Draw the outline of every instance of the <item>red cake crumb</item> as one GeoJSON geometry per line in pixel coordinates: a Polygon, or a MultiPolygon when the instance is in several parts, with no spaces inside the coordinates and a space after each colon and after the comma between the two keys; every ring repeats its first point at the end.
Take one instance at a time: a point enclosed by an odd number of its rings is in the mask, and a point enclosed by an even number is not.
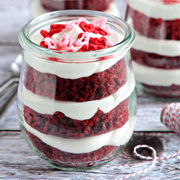
{"type": "Polygon", "coordinates": [[[133,60],[134,61],[140,64],[145,65],[149,67],[152,67],[164,69],[180,69],[180,56],[175,57],[163,56],[157,54],[144,52],[144,51],[137,50],[133,48],[131,50],[131,56],[133,60]]]}
{"type": "Polygon", "coordinates": [[[38,95],[56,99],[57,100],[68,101],[81,102],[93,100],[98,100],[107,97],[115,92],[127,82],[127,73],[126,66],[124,63],[124,59],[122,59],[105,71],[96,73],[90,76],[72,80],[73,79],[67,79],[61,78],[55,75],[47,73],[42,73],[37,71],[28,65],[25,77],[24,84],[27,89],[38,95]]]}
{"type": "Polygon", "coordinates": [[[180,19],[168,20],[164,20],[160,18],[156,19],[148,17],[144,14],[138,11],[133,9],[129,6],[128,5],[128,9],[127,13],[133,20],[133,27],[135,30],[136,31],[142,35],[147,37],[157,39],[176,40],[180,40],[180,19]]]}
{"type": "Polygon", "coordinates": [[[122,102],[115,108],[108,113],[104,113],[100,110],[97,111],[93,117],[87,120],[82,120],[84,121],[69,118],[67,117],[62,113],[57,111],[53,115],[43,114],[38,113],[30,108],[26,106],[24,108],[24,117],[26,122],[33,128],[37,130],[42,133],[49,135],[53,135],[65,138],[75,138],[77,139],[96,135],[100,135],[122,127],[128,120],[129,119],[128,108],[128,99],[127,99],[122,102]]]}
{"type": "Polygon", "coordinates": [[[142,83],[142,84],[144,87],[145,92],[149,92],[148,93],[159,97],[166,98],[180,98],[180,86],[176,85],[172,84],[174,85],[169,86],[165,87],[167,86],[157,86],[147,85],[142,83]]]}
{"type": "Polygon", "coordinates": [[[108,9],[110,5],[110,4],[113,0],[81,0],[62,0],[56,0],[52,1],[46,0],[41,0],[41,3],[44,8],[48,11],[64,10],[69,9],[86,9],[91,10],[104,11],[108,9]]]}
{"type": "MultiPolygon", "coordinates": [[[[63,165],[64,163],[66,167],[68,163],[70,167],[78,166],[79,165],[74,163],[87,163],[94,162],[99,160],[103,160],[104,158],[108,159],[108,157],[112,156],[112,153],[119,148],[116,146],[105,146],[99,149],[92,152],[86,153],[77,154],[65,152],[57,149],[53,147],[48,145],[42,141],[37,137],[27,131],[26,132],[32,144],[41,152],[48,158],[58,165],[63,165]],[[71,164],[72,163],[74,164],[71,164]]],[[[87,166],[88,166],[88,164],[84,165],[87,166]]]]}

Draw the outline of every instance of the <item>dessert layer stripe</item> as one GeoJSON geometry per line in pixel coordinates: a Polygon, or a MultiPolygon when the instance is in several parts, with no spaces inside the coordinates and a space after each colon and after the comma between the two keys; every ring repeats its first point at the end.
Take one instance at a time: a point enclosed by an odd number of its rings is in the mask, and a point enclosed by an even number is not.
{"type": "Polygon", "coordinates": [[[24,55],[25,61],[32,67],[38,71],[44,73],[48,73],[56,75],[59,77],[67,79],[76,79],[90,76],[95,73],[102,72],[110,68],[111,67],[120,60],[128,53],[126,52],[123,53],[117,57],[112,58],[108,60],[99,61],[88,63],[64,63],[52,61],[40,58],[31,54],[32,53],[25,52],[24,55]]]}
{"type": "Polygon", "coordinates": [[[33,128],[37,130],[42,133],[44,133],[48,135],[52,135],[57,136],[64,138],[69,138],[78,139],[87,137],[92,136],[104,134],[122,127],[128,120],[129,118],[129,108],[128,101],[128,97],[127,99],[121,102],[121,103],[108,113],[104,114],[101,110],[97,110],[97,113],[91,118],[87,120],[81,121],[83,120],[72,119],[67,117],[61,112],[56,112],[52,115],[38,113],[30,108],[26,106],[24,106],[24,117],[27,123],[28,124],[33,128]]]}
{"type": "Polygon", "coordinates": [[[175,4],[167,5],[163,3],[163,0],[157,0],[153,2],[152,0],[129,0],[128,3],[129,6],[134,9],[140,12],[145,14],[146,16],[154,18],[161,18],[165,20],[170,20],[180,18],[180,3],[175,4]]]}
{"type": "Polygon", "coordinates": [[[180,85],[180,79],[179,81],[180,74],[180,70],[161,69],[157,68],[150,67],[143,65],[142,65],[133,61],[133,70],[137,81],[138,81],[145,84],[159,86],[171,86],[172,84],[179,85],[180,85]]]}
{"type": "Polygon", "coordinates": [[[136,33],[136,37],[134,45],[133,43],[133,48],[137,50],[146,51],[144,52],[154,53],[160,55],[169,56],[173,57],[180,56],[180,41],[170,40],[160,40],[146,37],[141,35],[137,32],[136,33]]]}
{"type": "Polygon", "coordinates": [[[180,56],[173,57],[167,56],[162,56],[157,54],[145,52],[146,51],[135,50],[137,49],[132,48],[131,51],[131,56],[133,60],[134,61],[140,64],[150,67],[158,68],[163,69],[169,69],[173,70],[178,69],[180,70],[180,56]]]}
{"type": "MultiPolygon", "coordinates": [[[[69,166],[77,167],[81,166],[87,167],[87,164],[82,165],[82,163],[88,162],[89,163],[90,161],[92,166],[96,165],[96,161],[101,160],[110,156],[114,151],[118,149],[118,147],[116,146],[104,146],[101,148],[95,151],[93,151],[89,153],[84,153],[78,154],[65,152],[57,149],[53,147],[48,145],[38,138],[29,132],[27,130],[26,133],[31,142],[37,149],[38,150],[44,154],[47,158],[52,159],[55,164],[63,166],[66,164],[69,166]],[[94,162],[93,164],[91,163],[94,162]],[[52,152],[54,153],[51,153],[52,152]]],[[[107,161],[109,160],[105,159],[107,163],[107,161]]]]}
{"type": "Polygon", "coordinates": [[[125,84],[115,93],[106,98],[104,98],[100,100],[89,101],[83,102],[75,102],[63,101],[59,101],[49,98],[40,96],[31,92],[24,87],[19,92],[19,97],[22,102],[27,106],[39,113],[52,115],[53,114],[57,111],[61,112],[70,118],[80,120],[84,120],[89,119],[94,116],[98,109],[102,110],[105,114],[109,112],[114,108],[121,102],[128,98],[134,89],[135,85],[135,82],[133,74],[129,82],[125,84]]]}
{"type": "Polygon", "coordinates": [[[48,135],[41,133],[34,129],[30,126],[23,120],[22,124],[23,124],[27,131],[31,133],[40,139],[47,144],[53,147],[66,152],[73,153],[86,153],[97,150],[98,149],[104,146],[108,145],[112,145],[117,146],[125,144],[130,138],[133,132],[134,127],[135,123],[135,117],[131,117],[129,121],[122,127],[118,129],[102,135],[89,137],[80,139],[79,140],[75,139],[66,139],[59,137],[48,135]]]}

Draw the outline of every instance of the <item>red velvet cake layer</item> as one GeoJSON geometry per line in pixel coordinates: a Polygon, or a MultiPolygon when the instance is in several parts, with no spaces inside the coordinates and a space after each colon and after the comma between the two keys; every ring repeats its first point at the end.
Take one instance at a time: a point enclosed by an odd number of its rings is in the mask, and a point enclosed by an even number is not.
{"type": "Polygon", "coordinates": [[[180,56],[175,57],[163,56],[157,54],[144,52],[144,51],[137,50],[132,48],[131,51],[131,56],[133,60],[134,61],[140,64],[145,65],[151,67],[165,69],[180,69],[180,56]]]}
{"type": "MultiPolygon", "coordinates": [[[[26,132],[27,136],[28,134],[29,139],[32,143],[37,149],[38,150],[44,154],[45,154],[45,156],[53,161],[53,163],[55,163],[58,165],[64,165],[65,162],[66,166],[69,164],[69,166],[78,166],[75,164],[70,164],[73,163],[83,163],[94,162],[99,160],[103,160],[103,158],[105,158],[107,159],[109,155],[119,148],[116,146],[105,146],[99,149],[92,152],[86,153],[77,154],[65,152],[57,149],[53,147],[48,145],[42,141],[37,137],[27,131],[26,132]]],[[[88,164],[85,165],[88,166],[88,164]]]]}
{"type": "Polygon", "coordinates": [[[81,121],[82,120],[77,120],[66,117],[63,113],[59,112],[55,112],[53,115],[41,114],[36,112],[30,108],[26,106],[24,106],[24,117],[26,122],[33,128],[37,130],[42,133],[49,135],[53,135],[65,138],[75,138],[77,139],[96,135],[100,135],[111,131],[117,129],[121,127],[127,122],[129,118],[128,107],[128,99],[127,99],[122,102],[115,108],[108,113],[105,114],[105,113],[100,110],[98,110],[96,114],[91,118],[90,119],[81,121]]]}
{"type": "Polygon", "coordinates": [[[133,9],[129,6],[128,7],[128,12],[127,10],[128,16],[130,16],[132,18],[133,22],[133,28],[142,35],[147,37],[157,39],[176,40],[180,40],[180,19],[168,20],[164,20],[160,18],[158,19],[156,19],[148,17],[144,14],[133,9]]]}
{"type": "Polygon", "coordinates": [[[180,98],[180,86],[176,85],[166,86],[168,87],[162,86],[157,86],[147,85],[142,83],[143,87],[144,85],[144,90],[148,92],[150,94],[164,98],[180,98]]]}
{"type": "Polygon", "coordinates": [[[44,8],[48,11],[64,10],[67,9],[84,9],[91,10],[104,11],[108,9],[110,4],[113,1],[111,0],[52,0],[54,1],[48,0],[41,0],[41,3],[44,8]]]}
{"type": "Polygon", "coordinates": [[[24,84],[27,89],[38,95],[56,99],[56,100],[67,101],[81,102],[94,100],[98,100],[109,96],[114,93],[122,86],[127,82],[127,72],[125,64],[123,59],[122,59],[108,69],[102,72],[96,73],[90,76],[72,80],[73,79],[64,79],[52,74],[39,72],[28,65],[25,77],[24,84]]]}

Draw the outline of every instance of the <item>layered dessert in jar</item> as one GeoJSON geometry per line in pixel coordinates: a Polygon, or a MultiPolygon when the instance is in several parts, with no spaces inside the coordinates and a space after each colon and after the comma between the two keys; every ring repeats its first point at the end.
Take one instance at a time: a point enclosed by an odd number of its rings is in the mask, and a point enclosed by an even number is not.
{"type": "Polygon", "coordinates": [[[117,16],[119,17],[120,15],[117,4],[112,0],[31,0],[31,9],[32,17],[34,18],[42,14],[47,13],[52,11],[63,10],[77,9],[92,10],[99,11],[117,16]]]}
{"type": "Polygon", "coordinates": [[[129,50],[134,39],[134,34],[131,28],[118,18],[113,18],[94,11],[90,12],[78,11],[60,11],[53,14],[43,15],[39,18],[33,20],[22,29],[19,36],[21,46],[25,49],[24,58],[25,60],[22,72],[18,93],[18,108],[20,125],[24,136],[32,150],[44,161],[54,167],[62,169],[86,169],[102,165],[108,162],[116,157],[120,151],[120,149],[126,145],[133,133],[135,122],[136,100],[134,92],[135,82],[133,74],[131,70],[131,63],[129,55],[129,50]],[[97,16],[91,16],[92,13],[97,16]]]}
{"type": "Polygon", "coordinates": [[[136,37],[135,42],[131,50],[131,54],[133,61],[133,68],[135,75],[136,79],[143,85],[143,89],[147,92],[154,95],[167,98],[174,97],[180,97],[180,79],[179,81],[180,73],[180,1],[176,0],[129,0],[128,5],[126,17],[126,21],[135,29],[136,37]]]}

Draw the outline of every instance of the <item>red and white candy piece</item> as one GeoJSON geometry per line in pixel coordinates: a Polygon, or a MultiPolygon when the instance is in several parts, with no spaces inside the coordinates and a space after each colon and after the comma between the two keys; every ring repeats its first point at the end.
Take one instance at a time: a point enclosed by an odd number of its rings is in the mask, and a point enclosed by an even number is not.
{"type": "Polygon", "coordinates": [[[169,129],[175,132],[180,133],[180,103],[173,103],[169,104],[166,104],[163,108],[161,114],[161,122],[166,125],[169,129]]]}
{"type": "Polygon", "coordinates": [[[73,29],[73,24],[79,25],[80,23],[84,21],[84,22],[89,23],[89,21],[88,21],[84,18],[79,18],[78,20],[71,22],[66,23],[66,29],[70,31],[71,30],[73,29]]]}
{"type": "Polygon", "coordinates": [[[163,0],[164,4],[168,4],[166,5],[170,4],[173,4],[178,3],[178,0],[163,0]]]}
{"type": "Polygon", "coordinates": [[[74,46],[73,45],[74,41],[70,36],[69,34],[64,34],[59,43],[59,46],[63,48],[61,49],[67,51],[73,50],[74,46]]]}
{"type": "Polygon", "coordinates": [[[103,17],[98,20],[94,20],[90,23],[96,27],[100,27],[104,25],[107,21],[108,20],[104,17],[103,17]]]}
{"type": "Polygon", "coordinates": [[[57,47],[57,42],[52,39],[53,38],[47,37],[44,39],[45,44],[47,45],[49,49],[56,49],[57,47]]]}
{"type": "Polygon", "coordinates": [[[82,34],[81,38],[76,41],[75,44],[77,47],[83,46],[84,44],[88,45],[90,37],[89,33],[87,32],[86,32],[82,34]]]}

